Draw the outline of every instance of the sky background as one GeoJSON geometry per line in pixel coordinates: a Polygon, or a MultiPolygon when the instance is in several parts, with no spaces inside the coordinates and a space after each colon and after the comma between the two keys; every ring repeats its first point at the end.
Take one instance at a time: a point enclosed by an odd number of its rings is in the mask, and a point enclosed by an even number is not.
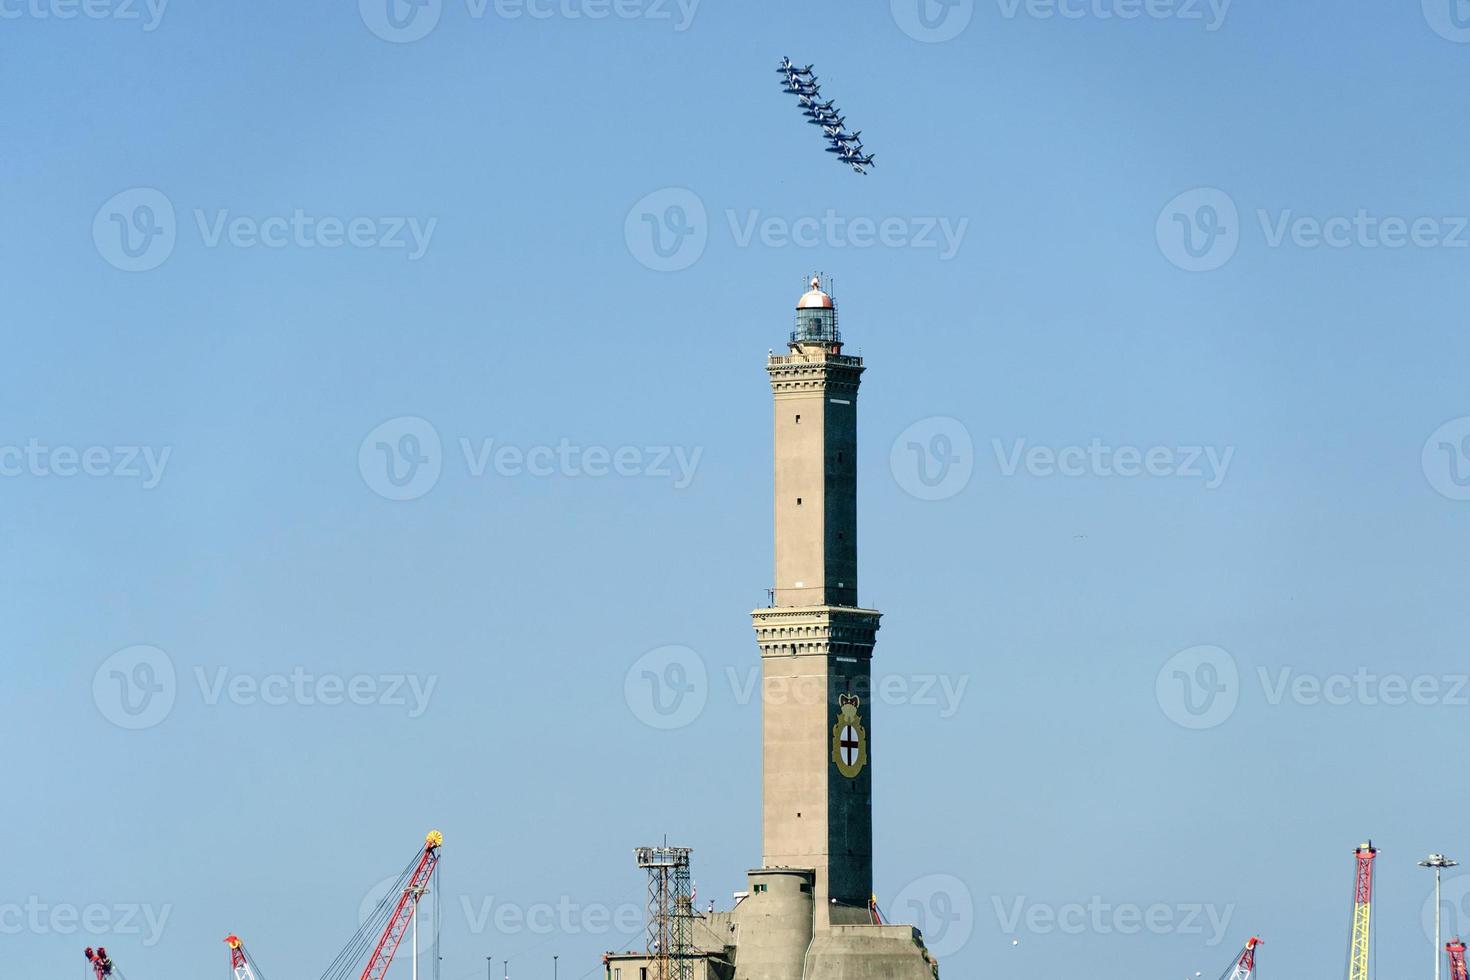
{"type": "MultiPolygon", "coordinates": [[[[0,732],[0,980],[80,977],[83,945],[105,944],[129,980],[226,977],[225,934],[239,932],[270,978],[316,978],[353,931],[362,902],[436,827],[444,831],[442,977],[474,980],[490,955],[518,980],[598,976],[603,949],[638,947],[644,881],[631,849],[667,839],[693,847],[699,902],[726,906],[760,856],[760,707],[749,613],[771,584],[770,407],[764,355],[783,344],[806,275],[833,275],[847,344],[868,361],[860,403],[860,600],[885,613],[873,670],[891,685],[870,709],[878,897],[891,918],[920,921],[947,977],[1217,977],[1253,932],[1268,976],[1340,976],[1345,966],[1354,846],[1370,835],[1381,850],[1376,975],[1399,980],[1430,975],[1430,875],[1413,864],[1432,849],[1467,859],[1465,592],[1470,420],[1464,82],[1470,50],[1446,0],[1353,5],[1236,0],[1218,21],[1209,7],[1089,0],[1062,13],[995,0],[804,3],[633,0],[601,20],[594,0],[562,0],[543,18],[451,0],[389,18],[382,2],[131,5],[95,0],[82,17],[62,0],[0,3],[2,328],[0,371],[0,732]],[[866,178],[832,160],[773,72],[781,55],[811,64],[878,160],[866,178]],[[1300,219],[1351,219],[1371,216],[1328,247],[1300,219]],[[264,246],[251,231],[300,212],[303,230],[264,246]],[[1156,459],[1155,475],[1132,475],[1118,447],[1156,459]],[[1412,243],[1380,221],[1427,219],[1412,243]]],[[[1470,929],[1470,873],[1446,878],[1446,933],[1470,929]]]]}

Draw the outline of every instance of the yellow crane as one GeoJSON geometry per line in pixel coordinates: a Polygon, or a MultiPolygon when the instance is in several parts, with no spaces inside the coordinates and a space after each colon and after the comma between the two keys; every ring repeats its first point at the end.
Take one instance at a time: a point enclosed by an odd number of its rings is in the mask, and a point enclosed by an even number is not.
{"type": "Polygon", "coordinates": [[[1355,877],[1354,900],[1349,958],[1348,980],[1369,980],[1373,871],[1377,850],[1369,840],[1355,850],[1355,877]]]}

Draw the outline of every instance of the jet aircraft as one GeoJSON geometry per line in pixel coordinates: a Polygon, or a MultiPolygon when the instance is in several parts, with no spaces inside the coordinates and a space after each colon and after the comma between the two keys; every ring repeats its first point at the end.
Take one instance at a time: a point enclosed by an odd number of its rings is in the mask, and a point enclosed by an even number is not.
{"type": "Polygon", "coordinates": [[[800,68],[785,57],[777,71],[784,76],[783,89],[786,93],[796,95],[798,103],[808,122],[820,126],[830,145],[825,150],[837,156],[840,162],[848,164],[856,173],[866,174],[866,168],[874,165],[874,155],[865,154],[860,131],[848,133],[845,119],[836,107],[834,100],[819,101],[819,87],[813,64],[800,68]]]}

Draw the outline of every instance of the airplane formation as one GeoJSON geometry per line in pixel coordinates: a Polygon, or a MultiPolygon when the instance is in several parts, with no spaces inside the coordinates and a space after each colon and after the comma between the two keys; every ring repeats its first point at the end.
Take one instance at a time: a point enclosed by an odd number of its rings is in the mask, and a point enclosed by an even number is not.
{"type": "Polygon", "coordinates": [[[829,144],[825,151],[835,154],[839,162],[847,164],[858,174],[866,174],[866,168],[874,166],[874,156],[864,152],[860,132],[846,132],[846,121],[832,101],[819,102],[819,88],[813,65],[800,67],[792,63],[789,57],[784,57],[778,70],[784,77],[784,91],[797,96],[798,102],[809,123],[820,126],[829,144]]]}

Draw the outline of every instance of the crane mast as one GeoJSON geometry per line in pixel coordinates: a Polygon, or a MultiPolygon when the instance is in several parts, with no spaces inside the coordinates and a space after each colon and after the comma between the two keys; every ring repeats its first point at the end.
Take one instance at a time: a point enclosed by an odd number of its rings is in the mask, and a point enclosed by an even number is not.
{"type": "Polygon", "coordinates": [[[1348,980],[1368,980],[1369,975],[1370,957],[1372,893],[1374,861],[1378,852],[1369,840],[1355,850],[1355,882],[1351,940],[1350,944],[1348,980]]]}

